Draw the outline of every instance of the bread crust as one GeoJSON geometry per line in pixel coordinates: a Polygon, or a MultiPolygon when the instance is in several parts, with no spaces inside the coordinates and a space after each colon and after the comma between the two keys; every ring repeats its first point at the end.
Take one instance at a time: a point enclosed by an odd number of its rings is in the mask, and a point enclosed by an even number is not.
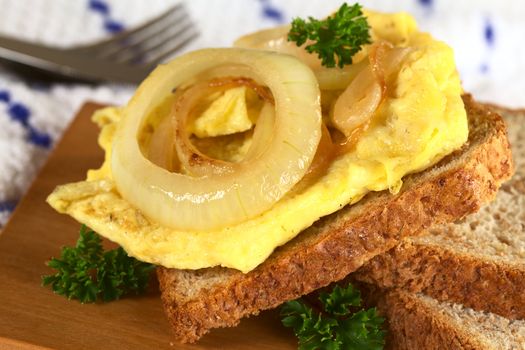
{"type": "Polygon", "coordinates": [[[483,344],[465,332],[461,327],[457,327],[449,322],[444,315],[429,308],[415,296],[402,291],[387,291],[376,290],[373,292],[381,294],[375,297],[377,300],[377,307],[380,313],[385,316],[387,332],[386,349],[397,350],[418,350],[422,349],[429,350],[453,349],[464,350],[475,350],[484,348],[483,344]]]}
{"type": "Polygon", "coordinates": [[[273,308],[288,300],[292,300],[343,278],[377,255],[385,252],[395,246],[403,237],[415,235],[432,224],[452,222],[478,210],[481,205],[493,199],[502,181],[511,175],[513,165],[504,122],[498,115],[475,103],[470,96],[465,96],[464,100],[468,111],[470,123],[477,126],[471,129],[468,144],[461,150],[447,157],[434,167],[421,173],[408,176],[400,192],[394,196],[387,192],[371,193],[351,208],[347,207],[336,213],[324,218],[290,242],[279,248],[262,264],[247,274],[225,269],[215,268],[213,281],[195,293],[188,293],[180,288],[181,283],[190,276],[197,279],[202,272],[159,268],[157,270],[165,310],[177,340],[184,342],[193,342],[213,328],[235,326],[242,317],[257,314],[260,310],[273,308]]]}
{"type": "Polygon", "coordinates": [[[503,262],[487,261],[465,254],[460,254],[438,246],[423,246],[406,240],[388,252],[377,256],[362,267],[354,274],[354,278],[368,283],[372,283],[384,288],[390,288],[397,287],[414,293],[421,292],[441,301],[447,301],[462,304],[475,310],[483,310],[503,316],[510,319],[525,319],[525,271],[524,266],[513,266],[503,262]]]}

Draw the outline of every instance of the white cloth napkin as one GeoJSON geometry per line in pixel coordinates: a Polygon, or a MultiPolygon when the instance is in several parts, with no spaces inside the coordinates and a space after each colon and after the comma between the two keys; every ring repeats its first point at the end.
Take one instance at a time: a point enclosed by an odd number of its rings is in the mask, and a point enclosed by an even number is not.
{"type": "MultiPolygon", "coordinates": [[[[525,107],[525,47],[522,43],[525,33],[525,5],[520,1],[511,0],[464,2],[452,0],[363,0],[359,2],[369,8],[384,11],[408,11],[416,17],[422,29],[449,43],[455,49],[458,66],[466,90],[472,92],[478,99],[515,107],[525,107]]],[[[105,103],[124,104],[133,92],[133,88],[108,84],[94,87],[83,85],[36,85],[21,78],[4,68],[0,68],[0,227],[5,223],[54,145],[78,108],[88,99],[105,103]]],[[[0,0],[0,34],[63,47],[89,42],[135,26],[166,10],[179,0],[0,0]]],[[[255,30],[289,22],[293,17],[310,15],[321,18],[339,7],[341,0],[307,1],[303,0],[186,0],[185,3],[201,34],[199,38],[186,47],[185,51],[206,47],[229,46],[236,37],[255,30]]]]}

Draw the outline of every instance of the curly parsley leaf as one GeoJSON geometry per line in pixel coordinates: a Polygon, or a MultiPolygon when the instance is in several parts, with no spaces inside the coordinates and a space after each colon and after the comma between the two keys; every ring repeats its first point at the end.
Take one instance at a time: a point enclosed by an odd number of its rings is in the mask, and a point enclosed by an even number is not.
{"type": "Polygon", "coordinates": [[[147,286],[150,274],[154,269],[153,265],[141,262],[127,255],[121,247],[104,252],[101,239],[95,232],[82,226],[80,232],[80,236],[75,247],[63,247],[59,259],[53,257],[46,265],[58,271],[54,274],[41,277],[43,286],[51,285],[52,290],[59,295],[63,295],[70,299],[77,299],[83,303],[91,303],[101,299],[105,302],[119,299],[124,295],[132,293],[138,294],[144,291],[147,286]]]}
{"type": "Polygon", "coordinates": [[[378,350],[384,348],[384,338],[385,332],[381,329],[384,319],[379,316],[375,308],[353,312],[356,308],[361,307],[361,299],[360,292],[351,285],[346,288],[337,286],[329,293],[321,293],[319,299],[323,308],[318,313],[302,299],[286,302],[281,308],[282,322],[284,326],[292,328],[299,340],[299,350],[369,350],[378,350]]]}
{"type": "Polygon", "coordinates": [[[343,288],[338,285],[335,286],[331,293],[321,293],[319,297],[327,312],[337,316],[345,316],[351,313],[350,307],[358,307],[361,305],[361,301],[360,292],[356,289],[350,284],[349,284],[347,288],[343,288]]]}
{"type": "Polygon", "coordinates": [[[356,53],[360,51],[363,45],[371,43],[371,39],[369,31],[370,28],[366,18],[363,14],[361,5],[357,3],[351,6],[343,2],[343,4],[334,15],[330,16],[323,20],[318,20],[310,16],[307,20],[299,18],[293,19],[291,29],[288,34],[288,41],[293,41],[299,46],[311,41],[305,48],[309,53],[316,53],[324,66],[329,67],[335,67],[336,65],[341,68],[345,65],[352,64],[352,58],[356,53]]]}
{"type": "Polygon", "coordinates": [[[367,310],[362,310],[354,314],[348,319],[341,321],[339,340],[345,346],[340,349],[363,349],[378,350],[383,349],[385,332],[382,330],[383,318],[379,317],[376,308],[372,308],[367,310]]]}

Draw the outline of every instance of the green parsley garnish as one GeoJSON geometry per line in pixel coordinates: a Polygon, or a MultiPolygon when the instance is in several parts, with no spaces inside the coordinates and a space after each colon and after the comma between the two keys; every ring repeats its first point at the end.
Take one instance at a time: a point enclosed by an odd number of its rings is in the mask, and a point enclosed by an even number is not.
{"type": "Polygon", "coordinates": [[[381,329],[384,319],[378,316],[376,308],[371,308],[367,310],[361,309],[361,296],[359,291],[349,284],[347,288],[336,287],[329,293],[321,293],[319,297],[323,310],[317,312],[301,299],[288,302],[281,307],[282,322],[284,326],[293,328],[299,342],[299,350],[312,350],[319,349],[340,350],[367,349],[376,350],[383,349],[385,332],[381,329]]]}
{"type": "Polygon", "coordinates": [[[369,31],[370,28],[366,19],[363,15],[361,5],[357,4],[350,6],[344,3],[335,14],[323,20],[318,20],[309,16],[308,21],[300,18],[293,19],[291,29],[288,35],[288,41],[294,41],[299,47],[309,40],[313,42],[304,48],[310,53],[317,53],[319,58],[324,66],[329,67],[335,67],[336,63],[341,68],[345,65],[352,64],[352,57],[361,50],[361,46],[371,43],[369,31]]]}
{"type": "Polygon", "coordinates": [[[119,299],[124,295],[132,293],[137,294],[144,291],[148,284],[150,273],[155,269],[153,265],[139,261],[129,256],[121,247],[104,252],[101,242],[101,238],[93,231],[88,229],[83,225],[80,231],[80,236],[75,247],[62,247],[60,259],[52,258],[46,265],[58,271],[54,274],[41,277],[43,286],[50,285],[55,293],[65,296],[69,299],[77,299],[83,303],[91,303],[100,299],[105,302],[119,299]]]}

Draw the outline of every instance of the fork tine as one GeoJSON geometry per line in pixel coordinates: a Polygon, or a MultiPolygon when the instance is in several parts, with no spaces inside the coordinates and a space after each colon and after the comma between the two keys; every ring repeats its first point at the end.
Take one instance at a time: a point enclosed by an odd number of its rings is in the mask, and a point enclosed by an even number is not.
{"type": "Polygon", "coordinates": [[[121,43],[120,44],[116,43],[111,48],[104,52],[100,53],[99,57],[120,62],[124,62],[144,51],[151,45],[151,42],[155,43],[166,33],[174,32],[174,35],[183,30],[186,25],[185,22],[189,21],[189,17],[181,15],[176,17],[170,17],[172,20],[167,20],[151,29],[146,33],[141,33],[142,38],[135,34],[133,42],[121,43]]]}
{"type": "Polygon", "coordinates": [[[138,44],[121,51],[112,56],[110,59],[117,62],[132,63],[140,63],[146,56],[149,53],[157,51],[163,47],[167,43],[171,41],[176,40],[179,36],[183,36],[194,27],[193,23],[187,18],[185,18],[176,26],[167,27],[164,31],[158,33],[154,36],[144,40],[138,44]]]}
{"type": "Polygon", "coordinates": [[[169,19],[172,15],[182,13],[187,14],[187,11],[183,3],[181,2],[162,13],[158,16],[139,26],[131,30],[125,31],[115,35],[108,39],[97,43],[78,47],[73,49],[73,51],[82,52],[88,52],[93,53],[107,50],[112,48],[117,43],[125,42],[131,38],[142,35],[165,21],[170,22],[169,19]]]}
{"type": "Polygon", "coordinates": [[[162,46],[163,50],[159,50],[153,55],[148,56],[147,65],[156,65],[175,52],[179,50],[197,36],[200,35],[196,28],[192,24],[185,33],[182,34],[171,40],[164,42],[162,46]]]}
{"type": "Polygon", "coordinates": [[[103,81],[112,80],[120,82],[137,83],[141,81],[157,62],[179,49],[198,34],[197,29],[183,5],[180,3],[163,14],[134,30],[123,33],[103,42],[86,46],[67,49],[59,49],[0,36],[0,58],[13,62],[17,62],[51,72],[57,75],[72,77],[78,79],[92,81],[103,81]],[[135,66],[129,62],[120,63],[100,56],[101,51],[114,49],[118,44],[131,46],[130,41],[134,44],[133,48],[124,46],[118,47],[118,52],[128,54],[131,59],[136,60],[141,55],[148,59],[135,66]],[[141,39],[145,37],[151,38],[147,42],[141,39]],[[152,39],[152,28],[156,28],[152,39]]]}

